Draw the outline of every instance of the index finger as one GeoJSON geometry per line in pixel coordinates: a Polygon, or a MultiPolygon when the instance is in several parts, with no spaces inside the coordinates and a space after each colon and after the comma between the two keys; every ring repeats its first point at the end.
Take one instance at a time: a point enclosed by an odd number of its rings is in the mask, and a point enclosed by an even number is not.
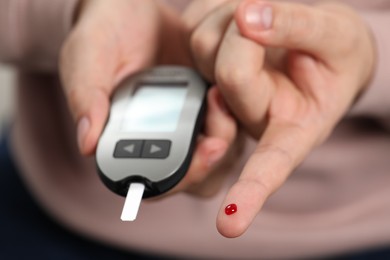
{"type": "Polygon", "coordinates": [[[265,132],[254,153],[250,158],[245,167],[238,181],[232,186],[227,195],[218,214],[217,221],[217,226],[218,230],[223,236],[231,238],[240,236],[245,232],[262,207],[267,198],[282,185],[289,175],[302,160],[316,143],[317,131],[313,127],[308,128],[289,122],[275,120],[270,122],[265,132]],[[235,212],[225,212],[225,206],[235,204],[236,208],[235,212]]]}

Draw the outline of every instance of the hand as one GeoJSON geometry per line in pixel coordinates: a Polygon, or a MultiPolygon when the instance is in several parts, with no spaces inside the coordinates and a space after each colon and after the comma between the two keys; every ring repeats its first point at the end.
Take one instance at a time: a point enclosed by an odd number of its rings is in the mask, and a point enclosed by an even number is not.
{"type": "Polygon", "coordinates": [[[248,161],[239,179],[228,192],[217,217],[217,227],[220,233],[227,237],[237,237],[244,233],[260,210],[266,199],[282,185],[291,173],[315,146],[323,142],[350,107],[367,86],[372,76],[375,62],[375,47],[369,30],[359,16],[351,9],[339,3],[331,2],[315,6],[270,1],[247,0],[228,2],[207,15],[197,27],[191,38],[193,55],[201,71],[211,80],[215,80],[229,107],[236,117],[252,136],[259,140],[257,148],[248,161]],[[228,216],[224,213],[225,206],[231,203],[237,204],[238,210],[236,214],[228,216]]]}
{"type": "MultiPolygon", "coordinates": [[[[63,46],[60,63],[60,73],[62,78],[65,94],[68,101],[70,110],[78,126],[78,141],[81,153],[85,155],[92,155],[95,151],[98,140],[108,116],[111,95],[120,81],[126,76],[137,71],[156,64],[175,64],[188,65],[190,61],[188,50],[182,42],[182,36],[183,26],[178,15],[166,7],[153,0],[116,0],[115,3],[105,0],[82,0],[73,30],[63,46]]],[[[212,195],[218,189],[217,167],[228,151],[236,135],[236,125],[231,115],[223,110],[222,100],[218,90],[214,89],[209,92],[208,99],[209,106],[204,134],[199,139],[189,171],[186,176],[173,192],[186,191],[203,196],[212,195]]]]}

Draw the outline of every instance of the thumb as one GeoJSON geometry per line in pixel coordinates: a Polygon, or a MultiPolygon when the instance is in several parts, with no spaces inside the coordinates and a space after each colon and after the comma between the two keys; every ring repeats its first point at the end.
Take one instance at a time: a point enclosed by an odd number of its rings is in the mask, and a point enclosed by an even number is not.
{"type": "Polygon", "coordinates": [[[242,2],[236,12],[235,16],[239,29],[244,36],[253,40],[262,45],[298,50],[308,53],[320,59],[327,61],[331,61],[339,56],[340,51],[340,47],[350,48],[351,41],[348,41],[348,35],[352,29],[346,19],[340,19],[340,16],[334,14],[338,11],[328,12],[323,8],[318,8],[301,4],[269,1],[253,0],[247,0],[242,2]]]}
{"type": "Polygon", "coordinates": [[[80,151],[83,155],[90,155],[94,153],[98,139],[101,133],[108,115],[109,107],[109,97],[115,85],[115,52],[110,55],[103,55],[105,54],[96,42],[91,46],[89,39],[94,39],[94,37],[87,37],[76,31],[68,40],[62,49],[60,63],[60,72],[66,98],[72,115],[77,125],[78,144],[80,151]]]}

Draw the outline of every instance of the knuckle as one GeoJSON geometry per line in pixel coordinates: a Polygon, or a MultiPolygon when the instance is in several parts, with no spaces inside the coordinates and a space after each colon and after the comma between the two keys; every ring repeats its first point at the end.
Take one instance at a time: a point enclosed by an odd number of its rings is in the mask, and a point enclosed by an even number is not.
{"type": "Polygon", "coordinates": [[[322,3],[320,6],[322,7],[324,15],[323,23],[323,27],[326,32],[326,37],[330,38],[338,43],[339,47],[344,49],[344,51],[352,50],[352,46],[359,43],[359,39],[360,33],[359,27],[364,27],[365,23],[360,16],[356,14],[355,10],[350,7],[346,5],[342,4],[335,6],[331,4],[322,3]]]}
{"type": "Polygon", "coordinates": [[[276,161],[280,167],[284,169],[288,169],[292,168],[294,164],[294,160],[293,157],[289,151],[277,145],[269,144],[261,144],[256,148],[255,153],[259,155],[260,156],[264,156],[264,155],[270,160],[276,161]]]}
{"type": "Polygon", "coordinates": [[[239,185],[251,190],[255,190],[259,192],[259,197],[265,198],[267,197],[274,192],[275,189],[272,184],[264,181],[264,179],[259,176],[254,176],[238,180],[237,185],[239,185]]]}
{"type": "Polygon", "coordinates": [[[339,53],[348,53],[353,50],[352,46],[357,43],[358,34],[358,30],[355,29],[356,25],[351,19],[347,19],[344,17],[342,17],[338,14],[327,13],[324,17],[323,22],[323,38],[335,43],[337,47],[336,52],[339,53]]]}
{"type": "Polygon", "coordinates": [[[303,5],[298,5],[287,5],[282,9],[280,9],[276,15],[275,21],[278,40],[281,42],[285,42],[288,45],[299,47],[304,45],[308,41],[312,42],[326,39],[327,35],[325,34],[326,30],[329,26],[327,20],[322,18],[326,16],[324,16],[324,12],[316,10],[316,12],[313,12],[310,7],[303,5]]]}
{"type": "Polygon", "coordinates": [[[285,39],[287,43],[295,46],[299,46],[308,39],[316,37],[320,29],[318,24],[315,20],[311,19],[311,15],[304,9],[294,8],[291,7],[286,9],[282,19],[283,19],[283,24],[281,32],[281,37],[285,39]]]}
{"type": "Polygon", "coordinates": [[[190,42],[192,52],[196,57],[200,57],[203,59],[205,59],[211,56],[213,51],[215,47],[215,42],[219,42],[218,41],[213,33],[207,31],[201,30],[197,30],[192,34],[190,42]]]}
{"type": "Polygon", "coordinates": [[[227,91],[232,94],[239,92],[241,86],[245,86],[245,85],[249,84],[252,78],[251,72],[247,70],[245,70],[233,65],[226,65],[222,66],[217,66],[216,71],[216,80],[218,84],[219,85],[224,88],[225,91],[227,91]]]}
{"type": "Polygon", "coordinates": [[[218,40],[217,36],[213,33],[197,30],[191,37],[190,42],[191,50],[193,58],[203,75],[209,80],[214,81],[214,71],[217,48],[218,44],[218,40]]]}

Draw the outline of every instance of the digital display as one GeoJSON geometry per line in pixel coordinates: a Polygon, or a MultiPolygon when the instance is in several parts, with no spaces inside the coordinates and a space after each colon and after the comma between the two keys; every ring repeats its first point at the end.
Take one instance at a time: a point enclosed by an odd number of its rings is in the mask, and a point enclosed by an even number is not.
{"type": "Polygon", "coordinates": [[[167,86],[141,85],[135,92],[132,97],[131,101],[127,106],[124,116],[121,130],[125,132],[175,132],[176,130],[186,97],[187,91],[187,87],[183,86],[167,86]]]}

